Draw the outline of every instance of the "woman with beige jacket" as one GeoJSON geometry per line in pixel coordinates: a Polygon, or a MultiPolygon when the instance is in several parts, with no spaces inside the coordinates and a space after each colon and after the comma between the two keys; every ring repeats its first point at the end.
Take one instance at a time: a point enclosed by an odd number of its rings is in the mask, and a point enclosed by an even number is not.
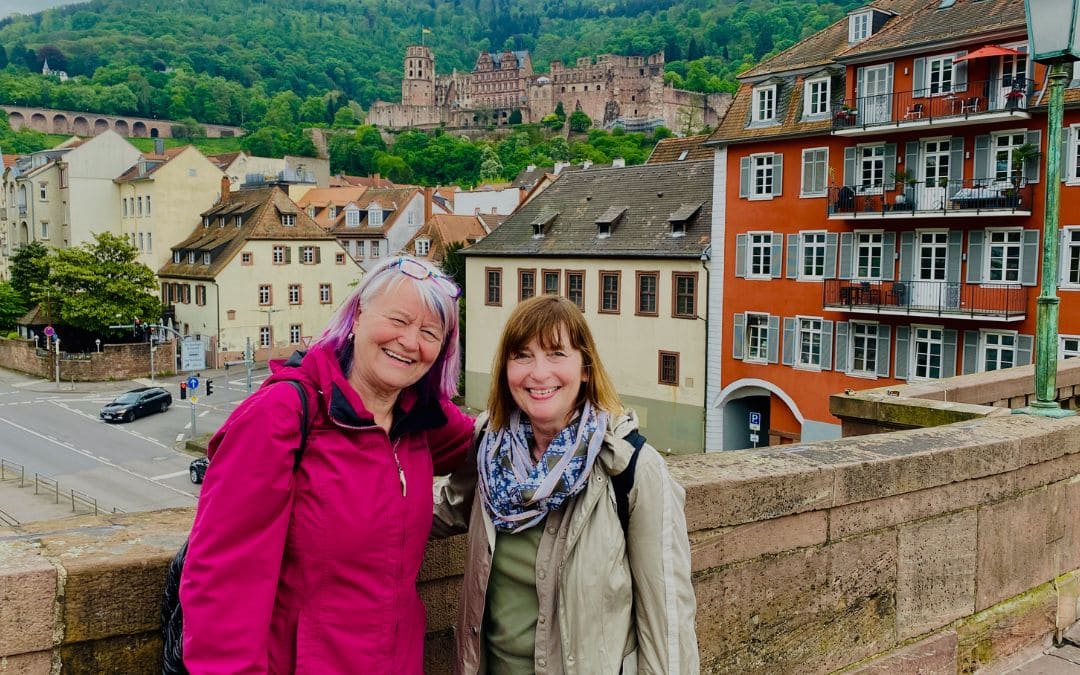
{"type": "Polygon", "coordinates": [[[669,476],[664,459],[638,434],[635,414],[624,410],[598,356],[595,343],[578,307],[565,298],[547,295],[521,302],[513,312],[501,336],[495,360],[488,414],[478,419],[474,461],[437,487],[435,532],[443,534],[468,526],[469,540],[456,637],[456,673],[541,674],[698,673],[699,667],[694,621],[695,600],[690,580],[690,554],[683,508],[685,491],[669,476]],[[622,497],[627,501],[621,517],[616,502],[622,497]]]}

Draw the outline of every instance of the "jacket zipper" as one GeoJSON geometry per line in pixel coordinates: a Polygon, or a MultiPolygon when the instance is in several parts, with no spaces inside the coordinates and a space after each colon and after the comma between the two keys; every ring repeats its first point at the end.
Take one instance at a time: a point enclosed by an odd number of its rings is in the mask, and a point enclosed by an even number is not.
{"type": "Polygon", "coordinates": [[[392,448],[393,457],[396,465],[401,488],[402,497],[406,497],[407,493],[407,486],[406,477],[401,463],[397,451],[399,441],[394,441],[392,448]]]}

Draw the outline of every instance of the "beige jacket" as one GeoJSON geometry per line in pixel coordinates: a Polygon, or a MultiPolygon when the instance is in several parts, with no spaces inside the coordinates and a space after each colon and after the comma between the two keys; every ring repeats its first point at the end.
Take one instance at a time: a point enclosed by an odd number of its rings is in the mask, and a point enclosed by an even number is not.
{"type": "MultiPolygon", "coordinates": [[[[700,671],[694,622],[695,598],[690,579],[690,553],[684,514],[684,490],[671,478],[661,455],[647,443],[640,452],[629,498],[631,518],[625,537],[615,507],[615,494],[608,476],[620,473],[629,463],[634,448],[623,438],[638,426],[633,411],[611,421],[587,486],[559,510],[547,516],[537,552],[537,588],[540,612],[536,633],[535,672],[539,675],[597,675],[625,673],[693,674],[700,671]]],[[[455,673],[485,673],[482,625],[496,532],[474,489],[476,480],[475,451],[461,471],[436,485],[434,534],[440,536],[464,529],[467,515],[469,538],[456,635],[455,673]]],[[[480,416],[476,429],[482,429],[487,416],[480,416]]]]}

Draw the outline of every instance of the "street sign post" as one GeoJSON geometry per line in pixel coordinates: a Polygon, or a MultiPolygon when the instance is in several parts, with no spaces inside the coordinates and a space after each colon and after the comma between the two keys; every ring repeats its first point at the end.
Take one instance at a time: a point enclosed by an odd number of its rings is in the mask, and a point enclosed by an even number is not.
{"type": "Polygon", "coordinates": [[[181,352],[181,370],[188,371],[198,371],[206,368],[205,361],[205,351],[202,341],[194,338],[185,338],[180,342],[181,352]]]}
{"type": "Polygon", "coordinates": [[[749,412],[748,419],[748,424],[750,432],[749,439],[755,448],[756,448],[759,441],[759,432],[761,428],[761,412],[749,412]]]}

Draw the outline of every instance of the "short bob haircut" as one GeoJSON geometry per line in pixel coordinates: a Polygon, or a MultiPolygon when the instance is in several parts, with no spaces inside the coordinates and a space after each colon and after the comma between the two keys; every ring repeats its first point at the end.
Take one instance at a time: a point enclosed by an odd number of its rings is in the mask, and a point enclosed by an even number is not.
{"type": "Polygon", "coordinates": [[[399,264],[404,259],[410,259],[431,271],[441,275],[439,270],[427,262],[406,256],[396,256],[387,259],[371,270],[336,311],[324,331],[312,347],[327,347],[335,352],[347,376],[351,369],[353,356],[351,331],[361,310],[380,294],[392,294],[404,283],[413,284],[427,308],[442,320],[443,342],[440,353],[427,373],[415,384],[410,387],[420,398],[429,400],[448,399],[456,395],[461,371],[461,352],[459,336],[459,316],[457,300],[430,279],[418,280],[400,271],[399,264]]]}
{"type": "Polygon", "coordinates": [[[588,377],[579,390],[576,404],[579,409],[587,401],[597,408],[612,414],[620,414],[624,409],[614,387],[599,358],[595,341],[579,307],[568,299],[553,295],[542,295],[523,301],[515,307],[503,329],[493,363],[493,376],[488,403],[490,426],[496,430],[508,427],[511,415],[517,407],[509,388],[507,376],[508,363],[512,355],[526,348],[529,342],[536,338],[544,350],[571,347],[581,352],[583,367],[588,377]],[[570,345],[559,343],[563,330],[570,345]]]}

